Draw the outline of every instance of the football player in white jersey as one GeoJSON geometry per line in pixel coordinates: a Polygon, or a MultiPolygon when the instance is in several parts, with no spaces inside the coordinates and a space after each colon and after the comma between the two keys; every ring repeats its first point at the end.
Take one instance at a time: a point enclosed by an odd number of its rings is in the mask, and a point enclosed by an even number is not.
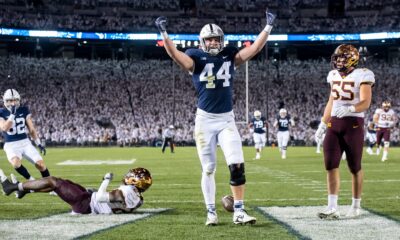
{"type": "Polygon", "coordinates": [[[44,156],[46,153],[46,148],[42,145],[37,133],[32,120],[31,114],[27,106],[21,106],[20,104],[21,98],[19,93],[14,89],[9,89],[4,92],[3,99],[5,108],[0,108],[0,128],[5,139],[4,150],[6,153],[8,160],[18,173],[26,179],[33,179],[29,172],[22,164],[22,157],[26,158],[29,161],[38,169],[43,177],[48,177],[50,174],[41,156],[32,144],[28,137],[28,133],[44,156]]]}
{"type": "Polygon", "coordinates": [[[325,165],[327,172],[328,202],[328,207],[323,211],[318,214],[319,218],[324,219],[336,219],[340,217],[338,209],[338,197],[340,182],[339,169],[340,159],[343,152],[346,153],[347,164],[352,175],[352,205],[346,217],[357,217],[360,215],[363,178],[363,173],[361,163],[364,141],[364,113],[370,106],[372,95],[372,87],[375,81],[373,72],[364,68],[356,68],[359,60],[359,54],[357,49],[353,45],[342,44],[336,48],[331,60],[333,69],[328,74],[327,80],[331,88],[329,99],[326,105],[322,119],[317,131],[315,137],[321,139],[326,131],[325,139],[323,141],[323,146],[325,165]]]}
{"type": "Polygon", "coordinates": [[[295,124],[294,120],[287,114],[287,110],[283,108],[279,109],[279,114],[277,118],[274,123],[274,127],[278,129],[277,135],[279,151],[280,151],[282,159],[286,159],[286,155],[287,147],[290,137],[289,130],[289,126],[294,126],[295,124]]]}
{"type": "Polygon", "coordinates": [[[259,160],[261,158],[261,154],[262,150],[265,146],[266,142],[266,138],[267,124],[265,117],[262,117],[261,112],[257,110],[254,113],[254,117],[251,121],[248,126],[253,133],[253,139],[255,146],[256,151],[256,155],[255,160],[259,160]]]}
{"type": "Polygon", "coordinates": [[[34,180],[29,180],[23,183],[17,182],[14,183],[9,181],[2,170],[0,168],[0,177],[2,188],[6,195],[10,195],[13,191],[19,191],[24,193],[24,195],[32,191],[36,193],[55,191],[60,198],[71,206],[72,210],[71,214],[106,214],[131,213],[143,204],[143,200],[142,193],[148,189],[152,184],[152,178],[150,172],[144,168],[135,168],[130,170],[124,177],[121,185],[117,188],[107,193],[107,188],[110,182],[113,178],[113,174],[109,173],[105,174],[102,183],[97,191],[89,191],[80,185],[69,180],[59,178],[52,176],[34,180]]]}
{"type": "Polygon", "coordinates": [[[164,41],[164,46],[168,54],[175,62],[192,75],[192,80],[198,97],[197,110],[195,122],[195,135],[196,145],[202,168],[202,174],[201,185],[207,211],[206,225],[217,225],[218,221],[215,203],[216,186],[215,181],[216,159],[217,144],[221,145],[230,173],[230,182],[232,194],[234,198],[234,209],[233,220],[234,224],[252,224],[256,223],[256,218],[248,215],[244,208],[245,176],[244,161],[241,138],[235,123],[233,111],[233,81],[236,67],[249,60],[262,50],[268,38],[275,17],[272,13],[266,12],[266,25],[251,46],[243,48],[239,51],[236,47],[230,46],[225,47],[224,34],[221,28],[215,24],[207,24],[201,29],[199,39],[201,48],[189,49],[184,52],[178,50],[166,31],[167,21],[166,17],[159,17],[155,22],[164,41]]]}
{"type": "Polygon", "coordinates": [[[382,139],[383,139],[384,147],[383,153],[381,161],[386,161],[388,157],[388,152],[390,144],[390,134],[391,130],[395,125],[397,121],[397,117],[395,113],[391,107],[391,103],[388,101],[384,101],[382,104],[382,108],[377,108],[373,117],[373,121],[376,125],[376,139],[378,148],[377,149],[377,155],[379,155],[381,146],[382,139]]]}

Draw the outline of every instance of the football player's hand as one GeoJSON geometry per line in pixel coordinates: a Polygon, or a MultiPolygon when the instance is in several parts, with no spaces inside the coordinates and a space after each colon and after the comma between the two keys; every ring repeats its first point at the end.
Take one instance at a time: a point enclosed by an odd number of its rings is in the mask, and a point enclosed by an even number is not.
{"type": "Polygon", "coordinates": [[[103,180],[106,180],[107,179],[111,181],[113,178],[113,173],[106,173],[103,178],[103,180]]]}
{"type": "Polygon", "coordinates": [[[316,142],[322,142],[324,138],[324,134],[326,133],[327,125],[322,121],[321,121],[315,134],[315,138],[316,142]]]}
{"type": "Polygon", "coordinates": [[[160,32],[165,32],[166,30],[167,22],[167,18],[163,16],[161,16],[157,18],[155,22],[155,23],[157,27],[160,32]]]}
{"type": "Polygon", "coordinates": [[[38,147],[40,151],[40,152],[42,155],[46,155],[46,148],[41,144],[39,144],[38,147]]]}
{"type": "Polygon", "coordinates": [[[271,25],[272,26],[276,17],[276,15],[268,11],[268,8],[265,13],[266,13],[266,21],[267,25],[271,25]]]}
{"type": "Polygon", "coordinates": [[[336,117],[341,118],[342,118],[349,115],[350,114],[355,112],[355,108],[352,104],[351,106],[341,106],[336,109],[336,117]]]}

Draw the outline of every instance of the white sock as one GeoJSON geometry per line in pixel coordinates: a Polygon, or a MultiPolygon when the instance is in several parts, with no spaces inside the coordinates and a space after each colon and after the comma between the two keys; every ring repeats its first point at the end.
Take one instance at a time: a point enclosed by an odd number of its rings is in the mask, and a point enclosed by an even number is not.
{"type": "Polygon", "coordinates": [[[338,195],[333,195],[329,194],[328,197],[328,208],[330,209],[335,208],[333,209],[338,209],[338,195]]]}
{"type": "Polygon", "coordinates": [[[352,203],[351,207],[354,208],[361,208],[360,202],[361,204],[361,198],[357,199],[356,198],[352,198],[352,203]]]}
{"type": "Polygon", "coordinates": [[[202,174],[201,185],[205,203],[208,206],[213,204],[215,208],[215,196],[216,192],[215,177],[214,178],[215,173],[209,174],[208,174],[204,172],[202,174]]]}
{"type": "Polygon", "coordinates": [[[244,201],[242,200],[234,200],[234,210],[235,212],[240,210],[244,209],[244,201]]]}
{"type": "Polygon", "coordinates": [[[22,183],[18,183],[18,190],[23,191],[24,191],[24,189],[22,185],[22,183]]]}

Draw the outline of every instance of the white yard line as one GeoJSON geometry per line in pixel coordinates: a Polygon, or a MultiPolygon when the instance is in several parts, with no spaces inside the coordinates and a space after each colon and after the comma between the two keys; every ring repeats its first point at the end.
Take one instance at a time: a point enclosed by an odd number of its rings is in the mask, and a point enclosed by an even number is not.
{"type": "MultiPolygon", "coordinates": [[[[353,219],[342,217],[338,220],[322,220],[317,217],[317,213],[325,208],[321,206],[309,206],[307,207],[261,207],[259,208],[263,213],[288,229],[288,230],[301,239],[326,240],[326,239],[335,240],[350,239],[354,240],[377,239],[400,239],[400,224],[397,222],[375,214],[365,210],[361,211],[362,215],[359,218],[353,219]]],[[[339,210],[340,210],[343,216],[349,208],[349,206],[340,206],[339,210]]]]}
{"type": "Polygon", "coordinates": [[[96,232],[139,220],[165,211],[168,209],[163,209],[141,209],[134,213],[130,214],[94,215],[85,215],[73,216],[68,213],[49,216],[32,220],[31,219],[21,220],[0,220],[0,235],[2,240],[9,239],[56,239],[58,240],[71,239],[92,234],[96,232]]]}

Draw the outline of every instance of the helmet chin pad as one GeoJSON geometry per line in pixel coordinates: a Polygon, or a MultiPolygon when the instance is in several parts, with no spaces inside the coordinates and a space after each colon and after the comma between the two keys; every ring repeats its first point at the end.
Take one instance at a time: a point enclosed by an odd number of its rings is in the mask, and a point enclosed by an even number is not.
{"type": "Polygon", "coordinates": [[[209,48],[208,52],[209,54],[214,56],[218,54],[220,51],[219,49],[215,48],[209,48]]]}

